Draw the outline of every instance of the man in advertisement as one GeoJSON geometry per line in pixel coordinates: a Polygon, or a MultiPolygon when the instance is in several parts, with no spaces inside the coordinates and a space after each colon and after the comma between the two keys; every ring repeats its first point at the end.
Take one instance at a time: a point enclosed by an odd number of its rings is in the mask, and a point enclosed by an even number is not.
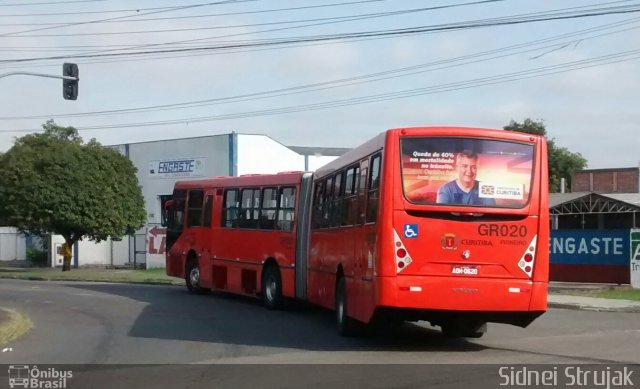
{"type": "Polygon", "coordinates": [[[438,190],[436,203],[441,204],[478,205],[487,206],[494,206],[496,201],[492,198],[479,198],[479,181],[476,180],[478,165],[478,155],[471,151],[465,150],[456,154],[456,167],[458,174],[458,178],[443,185],[438,190]]]}

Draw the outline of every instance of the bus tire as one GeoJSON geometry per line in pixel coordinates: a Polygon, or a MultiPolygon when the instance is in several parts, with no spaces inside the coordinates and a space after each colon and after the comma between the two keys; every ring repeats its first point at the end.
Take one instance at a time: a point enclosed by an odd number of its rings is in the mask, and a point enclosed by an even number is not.
{"type": "Polygon", "coordinates": [[[356,334],[356,324],[354,320],[348,317],[347,306],[347,300],[346,283],[343,276],[339,275],[336,282],[335,303],[336,324],[338,332],[341,336],[352,336],[356,334]]]}
{"type": "Polygon", "coordinates": [[[185,270],[185,282],[188,289],[190,293],[195,294],[204,294],[209,293],[210,289],[200,287],[200,272],[199,265],[197,259],[192,256],[187,260],[187,264],[185,270]]]}
{"type": "Polygon", "coordinates": [[[276,310],[282,308],[283,304],[282,287],[282,283],[279,268],[273,264],[267,264],[263,270],[261,284],[261,291],[262,299],[266,307],[271,310],[276,310]]]}

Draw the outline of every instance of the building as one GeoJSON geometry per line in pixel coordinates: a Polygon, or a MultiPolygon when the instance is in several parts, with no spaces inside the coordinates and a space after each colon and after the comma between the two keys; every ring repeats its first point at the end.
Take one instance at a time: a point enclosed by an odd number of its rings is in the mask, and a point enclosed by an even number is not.
{"type": "Polygon", "coordinates": [[[593,169],[577,171],[572,174],[571,188],[572,192],[591,192],[611,194],[620,193],[640,193],[640,168],[636,167],[630,168],[598,169],[593,169]]]}
{"type": "Polygon", "coordinates": [[[635,237],[640,226],[640,168],[618,168],[616,169],[594,169],[578,171],[572,175],[572,193],[550,193],[550,210],[551,230],[550,252],[551,256],[550,277],[552,281],[595,282],[627,284],[632,280],[636,261],[640,261],[637,254],[635,237]]]}

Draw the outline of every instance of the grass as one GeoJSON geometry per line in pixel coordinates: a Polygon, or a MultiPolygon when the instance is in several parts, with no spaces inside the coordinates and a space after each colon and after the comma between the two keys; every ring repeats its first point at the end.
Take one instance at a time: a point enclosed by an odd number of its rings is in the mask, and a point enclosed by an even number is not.
{"type": "Polygon", "coordinates": [[[0,345],[4,345],[14,340],[28,332],[33,326],[33,324],[30,319],[16,311],[0,308],[0,345]]]}
{"type": "Polygon", "coordinates": [[[0,278],[55,281],[79,281],[102,282],[136,283],[159,284],[167,284],[184,285],[184,280],[167,276],[164,269],[132,270],[93,268],[88,268],[72,269],[71,271],[63,272],[59,269],[51,268],[2,268],[0,271],[0,278]]]}
{"type": "Polygon", "coordinates": [[[561,294],[565,294],[589,297],[593,297],[615,299],[620,299],[636,301],[640,301],[640,289],[634,289],[628,286],[621,286],[619,287],[611,287],[606,289],[590,290],[565,290],[560,292],[561,294]]]}

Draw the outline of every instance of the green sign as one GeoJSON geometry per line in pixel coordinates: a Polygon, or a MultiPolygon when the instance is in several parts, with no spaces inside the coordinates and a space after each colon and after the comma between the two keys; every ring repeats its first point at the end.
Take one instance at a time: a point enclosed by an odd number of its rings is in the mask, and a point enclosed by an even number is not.
{"type": "Polygon", "coordinates": [[[640,230],[635,229],[630,231],[630,272],[630,279],[632,287],[636,288],[640,288],[640,230]]]}

